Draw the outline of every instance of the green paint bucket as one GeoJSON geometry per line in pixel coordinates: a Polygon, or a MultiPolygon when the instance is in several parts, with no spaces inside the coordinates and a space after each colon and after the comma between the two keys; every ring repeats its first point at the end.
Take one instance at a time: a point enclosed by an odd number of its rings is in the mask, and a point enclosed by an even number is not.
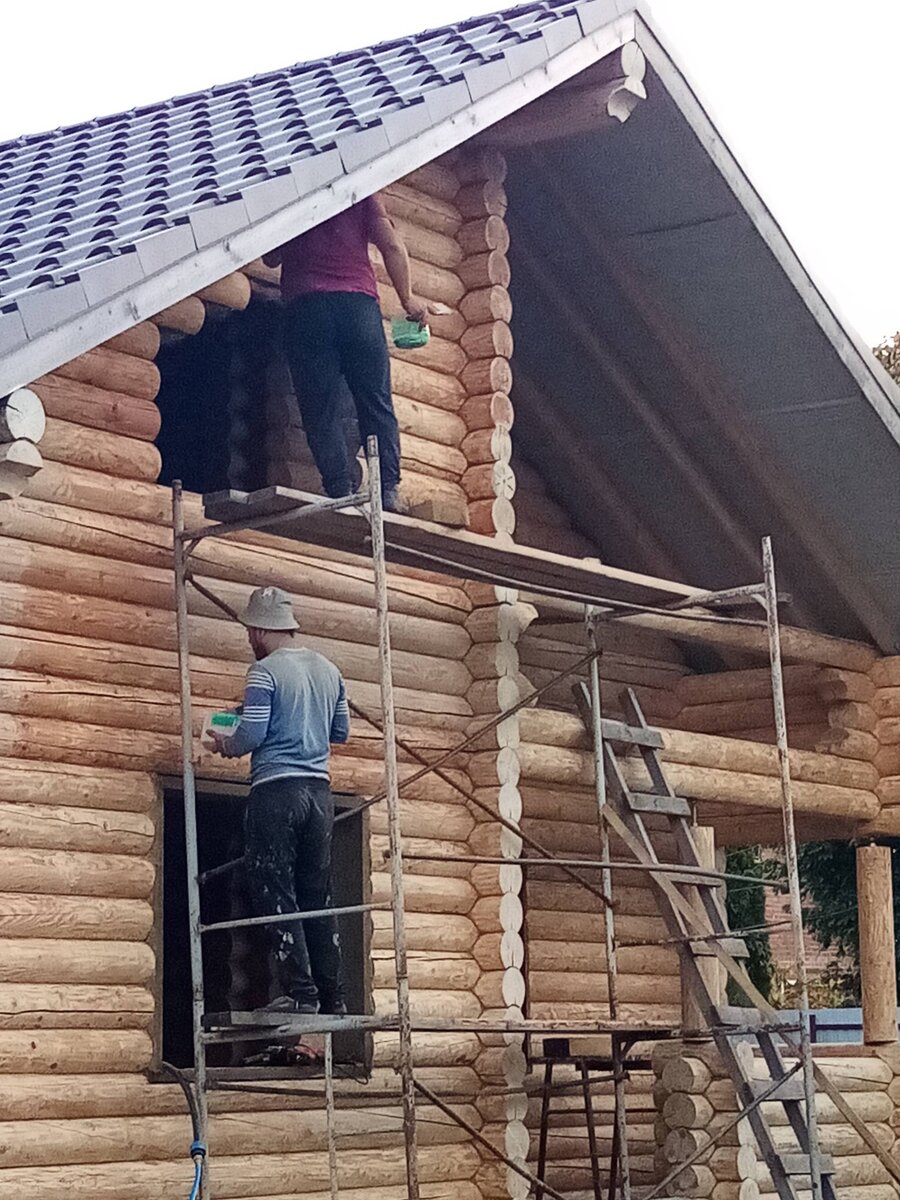
{"type": "Polygon", "coordinates": [[[405,318],[392,318],[392,338],[395,346],[399,349],[415,349],[423,347],[429,342],[430,332],[427,324],[420,325],[418,322],[405,318]]]}

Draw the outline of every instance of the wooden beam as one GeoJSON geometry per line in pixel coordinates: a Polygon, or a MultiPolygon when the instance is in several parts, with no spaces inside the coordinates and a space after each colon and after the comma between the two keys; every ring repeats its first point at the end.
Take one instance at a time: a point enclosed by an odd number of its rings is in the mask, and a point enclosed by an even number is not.
{"type": "Polygon", "coordinates": [[[478,143],[500,148],[531,146],[602,131],[625,122],[640,100],[646,99],[646,91],[640,79],[622,77],[592,86],[554,91],[513,114],[485,132],[478,143]]]}

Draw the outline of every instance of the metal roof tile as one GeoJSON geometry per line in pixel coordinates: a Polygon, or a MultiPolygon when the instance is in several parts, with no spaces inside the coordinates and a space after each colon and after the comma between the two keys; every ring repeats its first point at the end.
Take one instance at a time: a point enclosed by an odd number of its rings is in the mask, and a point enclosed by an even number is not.
{"type": "Polygon", "coordinates": [[[33,338],[85,310],[88,306],[87,296],[79,279],[69,282],[62,282],[48,289],[30,290],[21,295],[18,300],[18,309],[29,338],[33,338]]]}
{"type": "MultiPolygon", "coordinates": [[[[515,8],[236,81],[120,113],[0,144],[0,295],[27,296],[31,315],[25,329],[35,328],[34,296],[55,288],[76,295],[63,280],[89,269],[91,296],[126,269],[115,257],[133,244],[144,276],[255,221],[296,197],[323,186],[459,111],[578,37],[578,10],[588,10],[587,23],[599,20],[600,10],[615,17],[625,0],[534,0],[515,8]]],[[[48,299],[51,325],[72,301],[48,299]]]]}
{"type": "Polygon", "coordinates": [[[79,277],[89,304],[98,304],[138,282],[145,276],[138,256],[133,250],[124,252],[82,270],[79,277]]]}

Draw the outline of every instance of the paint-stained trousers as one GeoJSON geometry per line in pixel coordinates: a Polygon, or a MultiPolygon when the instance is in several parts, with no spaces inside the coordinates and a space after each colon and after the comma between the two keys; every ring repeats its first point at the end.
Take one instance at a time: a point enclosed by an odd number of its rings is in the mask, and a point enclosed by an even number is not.
{"type": "MultiPolygon", "coordinates": [[[[252,787],[245,816],[245,851],[251,903],[255,915],[269,915],[331,907],[330,882],[334,803],[328,780],[311,777],[288,777],[252,787]]],[[[336,917],[331,916],[269,927],[282,992],[301,1004],[319,1004],[320,1012],[333,1012],[344,1001],[341,971],[341,951],[336,917]]]]}

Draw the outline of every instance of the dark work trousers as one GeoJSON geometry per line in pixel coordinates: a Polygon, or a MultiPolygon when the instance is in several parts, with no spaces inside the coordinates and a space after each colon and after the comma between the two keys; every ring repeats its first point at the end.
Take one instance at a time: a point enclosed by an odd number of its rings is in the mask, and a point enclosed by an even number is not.
{"type": "MultiPolygon", "coordinates": [[[[315,910],[331,906],[330,877],[334,803],[328,780],[312,777],[288,777],[252,787],[245,816],[245,863],[254,916],[315,910]]],[[[328,1013],[343,1001],[340,942],[336,917],[331,916],[267,927],[272,940],[280,983],[285,994],[304,1005],[319,1002],[320,1011],[328,1013]]]]}
{"type": "Polygon", "coordinates": [[[373,297],[357,292],[318,292],[306,294],[289,301],[285,308],[285,347],[307,439],[328,496],[340,497],[355,490],[353,470],[344,435],[339,406],[343,382],[348,387],[356,406],[363,445],[371,434],[378,438],[383,493],[397,486],[400,478],[399,430],[392,403],[389,355],[379,305],[373,297]]]}

